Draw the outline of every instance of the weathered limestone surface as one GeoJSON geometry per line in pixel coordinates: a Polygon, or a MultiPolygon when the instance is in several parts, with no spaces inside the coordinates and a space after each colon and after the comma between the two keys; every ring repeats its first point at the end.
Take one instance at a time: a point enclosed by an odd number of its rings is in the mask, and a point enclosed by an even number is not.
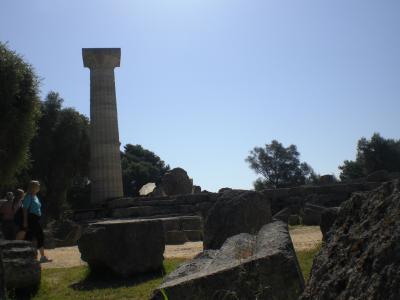
{"type": "Polygon", "coordinates": [[[204,249],[219,249],[228,237],[241,233],[256,234],[264,224],[271,222],[271,213],[269,200],[261,193],[252,191],[232,190],[228,190],[218,194],[217,202],[210,208],[204,222],[204,249]]]}
{"type": "Polygon", "coordinates": [[[91,202],[95,204],[103,204],[107,199],[123,197],[121,162],[120,164],[120,146],[118,128],[114,70],[115,67],[119,67],[121,51],[119,48],[84,48],[82,51],[84,66],[90,69],[90,142],[91,154],[90,169],[91,191],[91,202]]]}
{"type": "Polygon", "coordinates": [[[310,280],[301,299],[306,300],[376,299],[395,300],[400,299],[400,182],[398,180],[384,184],[379,188],[370,192],[355,194],[347,201],[342,204],[341,208],[323,247],[314,260],[310,280]]]}
{"type": "Polygon", "coordinates": [[[165,247],[165,241],[162,221],[158,220],[118,220],[99,222],[91,224],[86,228],[78,242],[79,251],[81,252],[81,258],[88,263],[91,269],[100,272],[107,272],[111,271],[118,276],[125,277],[135,274],[151,272],[161,270],[163,266],[163,255],[165,247]]]}
{"type": "Polygon", "coordinates": [[[41,275],[41,269],[40,265],[36,259],[36,249],[32,247],[32,243],[25,241],[20,241],[2,240],[0,243],[0,247],[2,254],[5,279],[5,284],[8,290],[16,290],[29,292],[37,289],[40,283],[41,275]]]}
{"type": "Polygon", "coordinates": [[[185,263],[172,273],[166,277],[163,284],[155,291],[152,297],[153,300],[165,299],[162,294],[161,289],[170,300],[187,299],[195,300],[212,299],[238,299],[245,300],[262,299],[288,300],[297,299],[304,289],[304,283],[291,240],[286,224],[280,220],[263,226],[256,235],[252,235],[244,233],[231,237],[225,242],[220,250],[207,250],[200,254],[193,260],[185,263]]]}

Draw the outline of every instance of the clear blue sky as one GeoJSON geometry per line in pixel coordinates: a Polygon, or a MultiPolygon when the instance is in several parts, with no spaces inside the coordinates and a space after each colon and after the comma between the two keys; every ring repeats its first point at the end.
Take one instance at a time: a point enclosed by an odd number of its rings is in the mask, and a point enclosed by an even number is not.
{"type": "Polygon", "coordinates": [[[195,182],[207,190],[214,191],[221,187],[250,188],[257,176],[248,167],[244,160],[251,149],[277,139],[286,145],[292,143],[297,145],[302,159],[307,162],[319,173],[338,173],[337,167],[344,159],[354,159],[357,140],[363,136],[370,137],[373,132],[379,132],[385,137],[400,138],[400,0],[384,1],[351,0],[319,1],[179,0],[158,1],[48,0],[1,0],[0,5],[0,41],[9,41],[9,46],[25,57],[43,79],[41,88],[43,97],[49,90],[58,91],[65,100],[65,105],[74,107],[85,115],[89,115],[89,70],[83,68],[81,53],[82,47],[122,47],[121,67],[116,72],[118,111],[121,144],[140,144],[156,153],[172,167],[180,166],[186,169],[195,182]]]}

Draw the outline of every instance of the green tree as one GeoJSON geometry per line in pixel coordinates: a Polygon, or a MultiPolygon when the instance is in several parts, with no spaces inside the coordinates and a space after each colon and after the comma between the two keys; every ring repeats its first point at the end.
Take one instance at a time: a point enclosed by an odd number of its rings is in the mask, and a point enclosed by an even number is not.
{"type": "Polygon", "coordinates": [[[305,184],[315,176],[315,175],[312,169],[307,163],[303,162],[301,163],[299,159],[300,154],[295,145],[291,145],[285,148],[282,144],[275,140],[273,140],[270,144],[266,144],[264,148],[260,147],[255,147],[250,153],[246,160],[254,171],[263,176],[255,181],[254,186],[256,190],[261,190],[267,188],[276,188],[297,186],[305,184]]]}
{"type": "Polygon", "coordinates": [[[89,122],[87,118],[72,108],[62,108],[63,99],[56,92],[50,92],[42,104],[42,116],[39,122],[39,127],[38,134],[32,142],[32,177],[38,178],[42,183],[43,189],[42,193],[46,209],[47,214],[54,218],[58,218],[63,209],[68,207],[67,198],[67,193],[73,184],[76,178],[83,178],[88,176],[89,150],[89,122]]]}
{"type": "Polygon", "coordinates": [[[121,153],[121,161],[123,177],[124,194],[127,196],[133,196],[137,195],[140,188],[145,184],[151,182],[160,183],[162,176],[171,168],[154,153],[144,148],[140,145],[135,145],[127,144],[124,148],[124,152],[121,153]]]}
{"type": "Polygon", "coordinates": [[[0,43],[0,109],[1,113],[0,122],[0,179],[1,185],[11,184],[14,179],[16,174],[29,164],[29,145],[36,131],[36,125],[40,112],[40,102],[38,94],[38,86],[39,82],[31,65],[27,63],[17,54],[9,49],[6,44],[0,43]]]}
{"type": "Polygon", "coordinates": [[[357,153],[355,161],[346,160],[339,168],[341,171],[340,177],[342,180],[346,180],[364,177],[375,171],[382,170],[386,170],[390,172],[400,172],[400,140],[390,139],[385,139],[378,133],[374,133],[369,141],[364,137],[359,140],[357,146],[357,153]]]}

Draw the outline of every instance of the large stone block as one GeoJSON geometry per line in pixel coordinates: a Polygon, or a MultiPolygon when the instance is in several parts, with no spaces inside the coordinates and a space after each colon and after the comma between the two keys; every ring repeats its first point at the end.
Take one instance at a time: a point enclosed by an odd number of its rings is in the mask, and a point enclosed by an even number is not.
{"type": "Polygon", "coordinates": [[[0,243],[0,247],[3,257],[5,284],[8,290],[16,290],[20,293],[28,293],[37,289],[40,283],[41,277],[41,268],[39,263],[36,259],[36,250],[29,241],[16,241],[2,240],[0,243]]]}
{"type": "Polygon", "coordinates": [[[255,234],[264,225],[271,222],[271,216],[270,203],[267,197],[260,193],[252,191],[231,190],[220,194],[217,201],[207,214],[204,224],[204,249],[219,249],[228,237],[241,233],[255,234]]]}
{"type": "Polygon", "coordinates": [[[207,250],[200,254],[193,260],[183,264],[166,278],[161,286],[154,293],[151,299],[156,300],[165,299],[163,293],[171,300],[189,299],[193,300],[216,299],[234,299],[249,300],[257,299],[261,300],[266,299],[282,300],[297,299],[304,289],[304,283],[291,240],[286,224],[280,220],[266,225],[255,235],[244,233],[231,237],[225,242],[220,250],[207,250]]]}
{"type": "Polygon", "coordinates": [[[376,190],[365,193],[357,193],[341,205],[340,211],[319,254],[314,260],[310,279],[301,300],[368,299],[375,299],[396,300],[400,298],[400,181],[386,183],[376,190]]]}
{"type": "Polygon", "coordinates": [[[175,168],[165,174],[162,178],[161,186],[166,195],[170,195],[191,194],[193,187],[193,182],[188,176],[185,170],[181,168],[175,168]]]}
{"type": "Polygon", "coordinates": [[[163,254],[165,247],[165,241],[162,221],[153,219],[149,220],[140,219],[138,220],[121,220],[107,221],[90,224],[84,231],[78,242],[79,249],[81,253],[82,260],[86,261],[92,270],[105,271],[110,270],[117,275],[124,277],[134,274],[150,272],[160,270],[163,265],[163,254]]]}

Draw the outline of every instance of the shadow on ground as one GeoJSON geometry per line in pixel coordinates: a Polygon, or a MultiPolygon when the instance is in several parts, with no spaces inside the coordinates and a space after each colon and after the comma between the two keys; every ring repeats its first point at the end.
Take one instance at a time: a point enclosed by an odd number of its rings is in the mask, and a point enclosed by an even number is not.
{"type": "Polygon", "coordinates": [[[132,287],[152,280],[161,279],[165,276],[166,273],[164,269],[153,273],[147,274],[142,274],[134,276],[130,278],[122,278],[115,275],[109,271],[105,272],[93,271],[89,271],[87,276],[79,282],[70,285],[71,288],[78,291],[88,291],[96,289],[121,288],[119,287],[132,287]]]}

